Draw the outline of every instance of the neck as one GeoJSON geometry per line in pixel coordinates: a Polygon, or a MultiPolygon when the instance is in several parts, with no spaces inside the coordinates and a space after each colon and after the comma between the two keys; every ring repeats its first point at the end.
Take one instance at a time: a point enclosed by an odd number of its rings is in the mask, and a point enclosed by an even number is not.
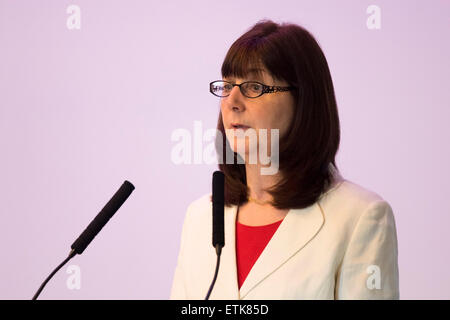
{"type": "Polygon", "coordinates": [[[246,172],[246,177],[247,185],[249,189],[249,196],[262,202],[269,201],[273,201],[272,197],[269,193],[264,190],[271,187],[280,180],[280,173],[273,175],[262,175],[260,170],[262,166],[259,164],[245,164],[246,172]]]}

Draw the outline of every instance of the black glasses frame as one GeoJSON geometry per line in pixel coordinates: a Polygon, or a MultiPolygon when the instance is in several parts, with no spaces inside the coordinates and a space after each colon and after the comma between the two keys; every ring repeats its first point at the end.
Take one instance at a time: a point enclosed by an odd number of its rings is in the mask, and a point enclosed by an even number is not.
{"type": "Polygon", "coordinates": [[[227,83],[233,86],[238,86],[241,92],[245,97],[250,98],[257,98],[266,93],[272,93],[279,92],[290,91],[297,88],[294,86],[283,87],[281,86],[268,86],[264,84],[257,81],[247,81],[243,82],[240,84],[236,84],[228,81],[222,80],[217,80],[210,82],[210,92],[214,95],[218,97],[226,97],[230,95],[220,96],[214,93],[213,90],[213,85],[218,82],[227,83]],[[262,91],[258,96],[252,97],[247,96],[244,92],[241,86],[247,83],[256,83],[262,86],[262,91]]]}

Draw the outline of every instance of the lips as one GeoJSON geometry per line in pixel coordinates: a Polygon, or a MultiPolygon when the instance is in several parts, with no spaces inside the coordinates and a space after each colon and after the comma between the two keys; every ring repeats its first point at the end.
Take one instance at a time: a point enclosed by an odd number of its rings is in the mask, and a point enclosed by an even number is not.
{"type": "Polygon", "coordinates": [[[230,128],[233,129],[241,129],[245,130],[251,127],[248,126],[243,124],[237,123],[231,123],[230,128]]]}

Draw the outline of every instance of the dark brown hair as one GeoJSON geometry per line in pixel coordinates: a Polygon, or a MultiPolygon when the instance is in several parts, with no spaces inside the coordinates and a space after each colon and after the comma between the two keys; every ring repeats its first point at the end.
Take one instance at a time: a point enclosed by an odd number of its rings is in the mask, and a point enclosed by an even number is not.
{"type": "MultiPolygon", "coordinates": [[[[294,115],[286,135],[279,139],[279,172],[282,179],[267,191],[273,198],[272,206],[281,209],[304,208],[314,203],[332,182],[333,176],[329,169],[330,162],[337,169],[335,158],[340,143],[340,127],[337,107],[332,80],[326,59],[319,45],[312,35],[302,27],[295,24],[287,23],[277,24],[270,20],[261,20],[234,42],[228,51],[221,68],[222,77],[232,77],[245,78],[250,69],[263,66],[275,79],[284,81],[297,88],[289,93],[293,95],[295,103],[294,115]]],[[[238,155],[234,152],[234,164],[219,164],[219,169],[225,174],[225,206],[237,205],[247,202],[248,190],[246,182],[245,164],[237,164],[238,155]]],[[[220,154],[232,153],[225,134],[221,113],[220,112],[217,127],[222,133],[222,142],[216,144],[216,151],[220,154]]]]}

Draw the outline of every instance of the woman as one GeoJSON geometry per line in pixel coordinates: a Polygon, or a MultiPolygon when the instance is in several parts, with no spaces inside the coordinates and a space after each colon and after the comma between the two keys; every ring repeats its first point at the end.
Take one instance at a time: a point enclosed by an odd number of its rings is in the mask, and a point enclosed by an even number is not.
{"type": "MultiPolygon", "coordinates": [[[[325,56],[313,36],[303,28],[294,24],[278,24],[263,19],[233,43],[226,56],[221,69],[222,79],[210,84],[210,91],[220,98],[220,112],[218,122],[218,154],[231,152],[235,161],[218,164],[225,177],[225,246],[222,250],[220,269],[210,299],[399,299],[396,225],[391,206],[379,195],[343,178],[336,167],[335,159],[340,139],[339,121],[332,80],[325,56]],[[250,161],[257,152],[250,139],[238,134],[243,131],[256,133],[259,152],[266,152],[272,162],[250,161]],[[262,174],[262,170],[276,163],[272,174],[262,174]],[[261,135],[261,129],[267,129],[267,135],[261,135]]],[[[217,254],[211,243],[211,201],[209,193],[189,205],[182,231],[180,251],[171,292],[171,299],[204,299],[214,275],[217,254]]]]}

